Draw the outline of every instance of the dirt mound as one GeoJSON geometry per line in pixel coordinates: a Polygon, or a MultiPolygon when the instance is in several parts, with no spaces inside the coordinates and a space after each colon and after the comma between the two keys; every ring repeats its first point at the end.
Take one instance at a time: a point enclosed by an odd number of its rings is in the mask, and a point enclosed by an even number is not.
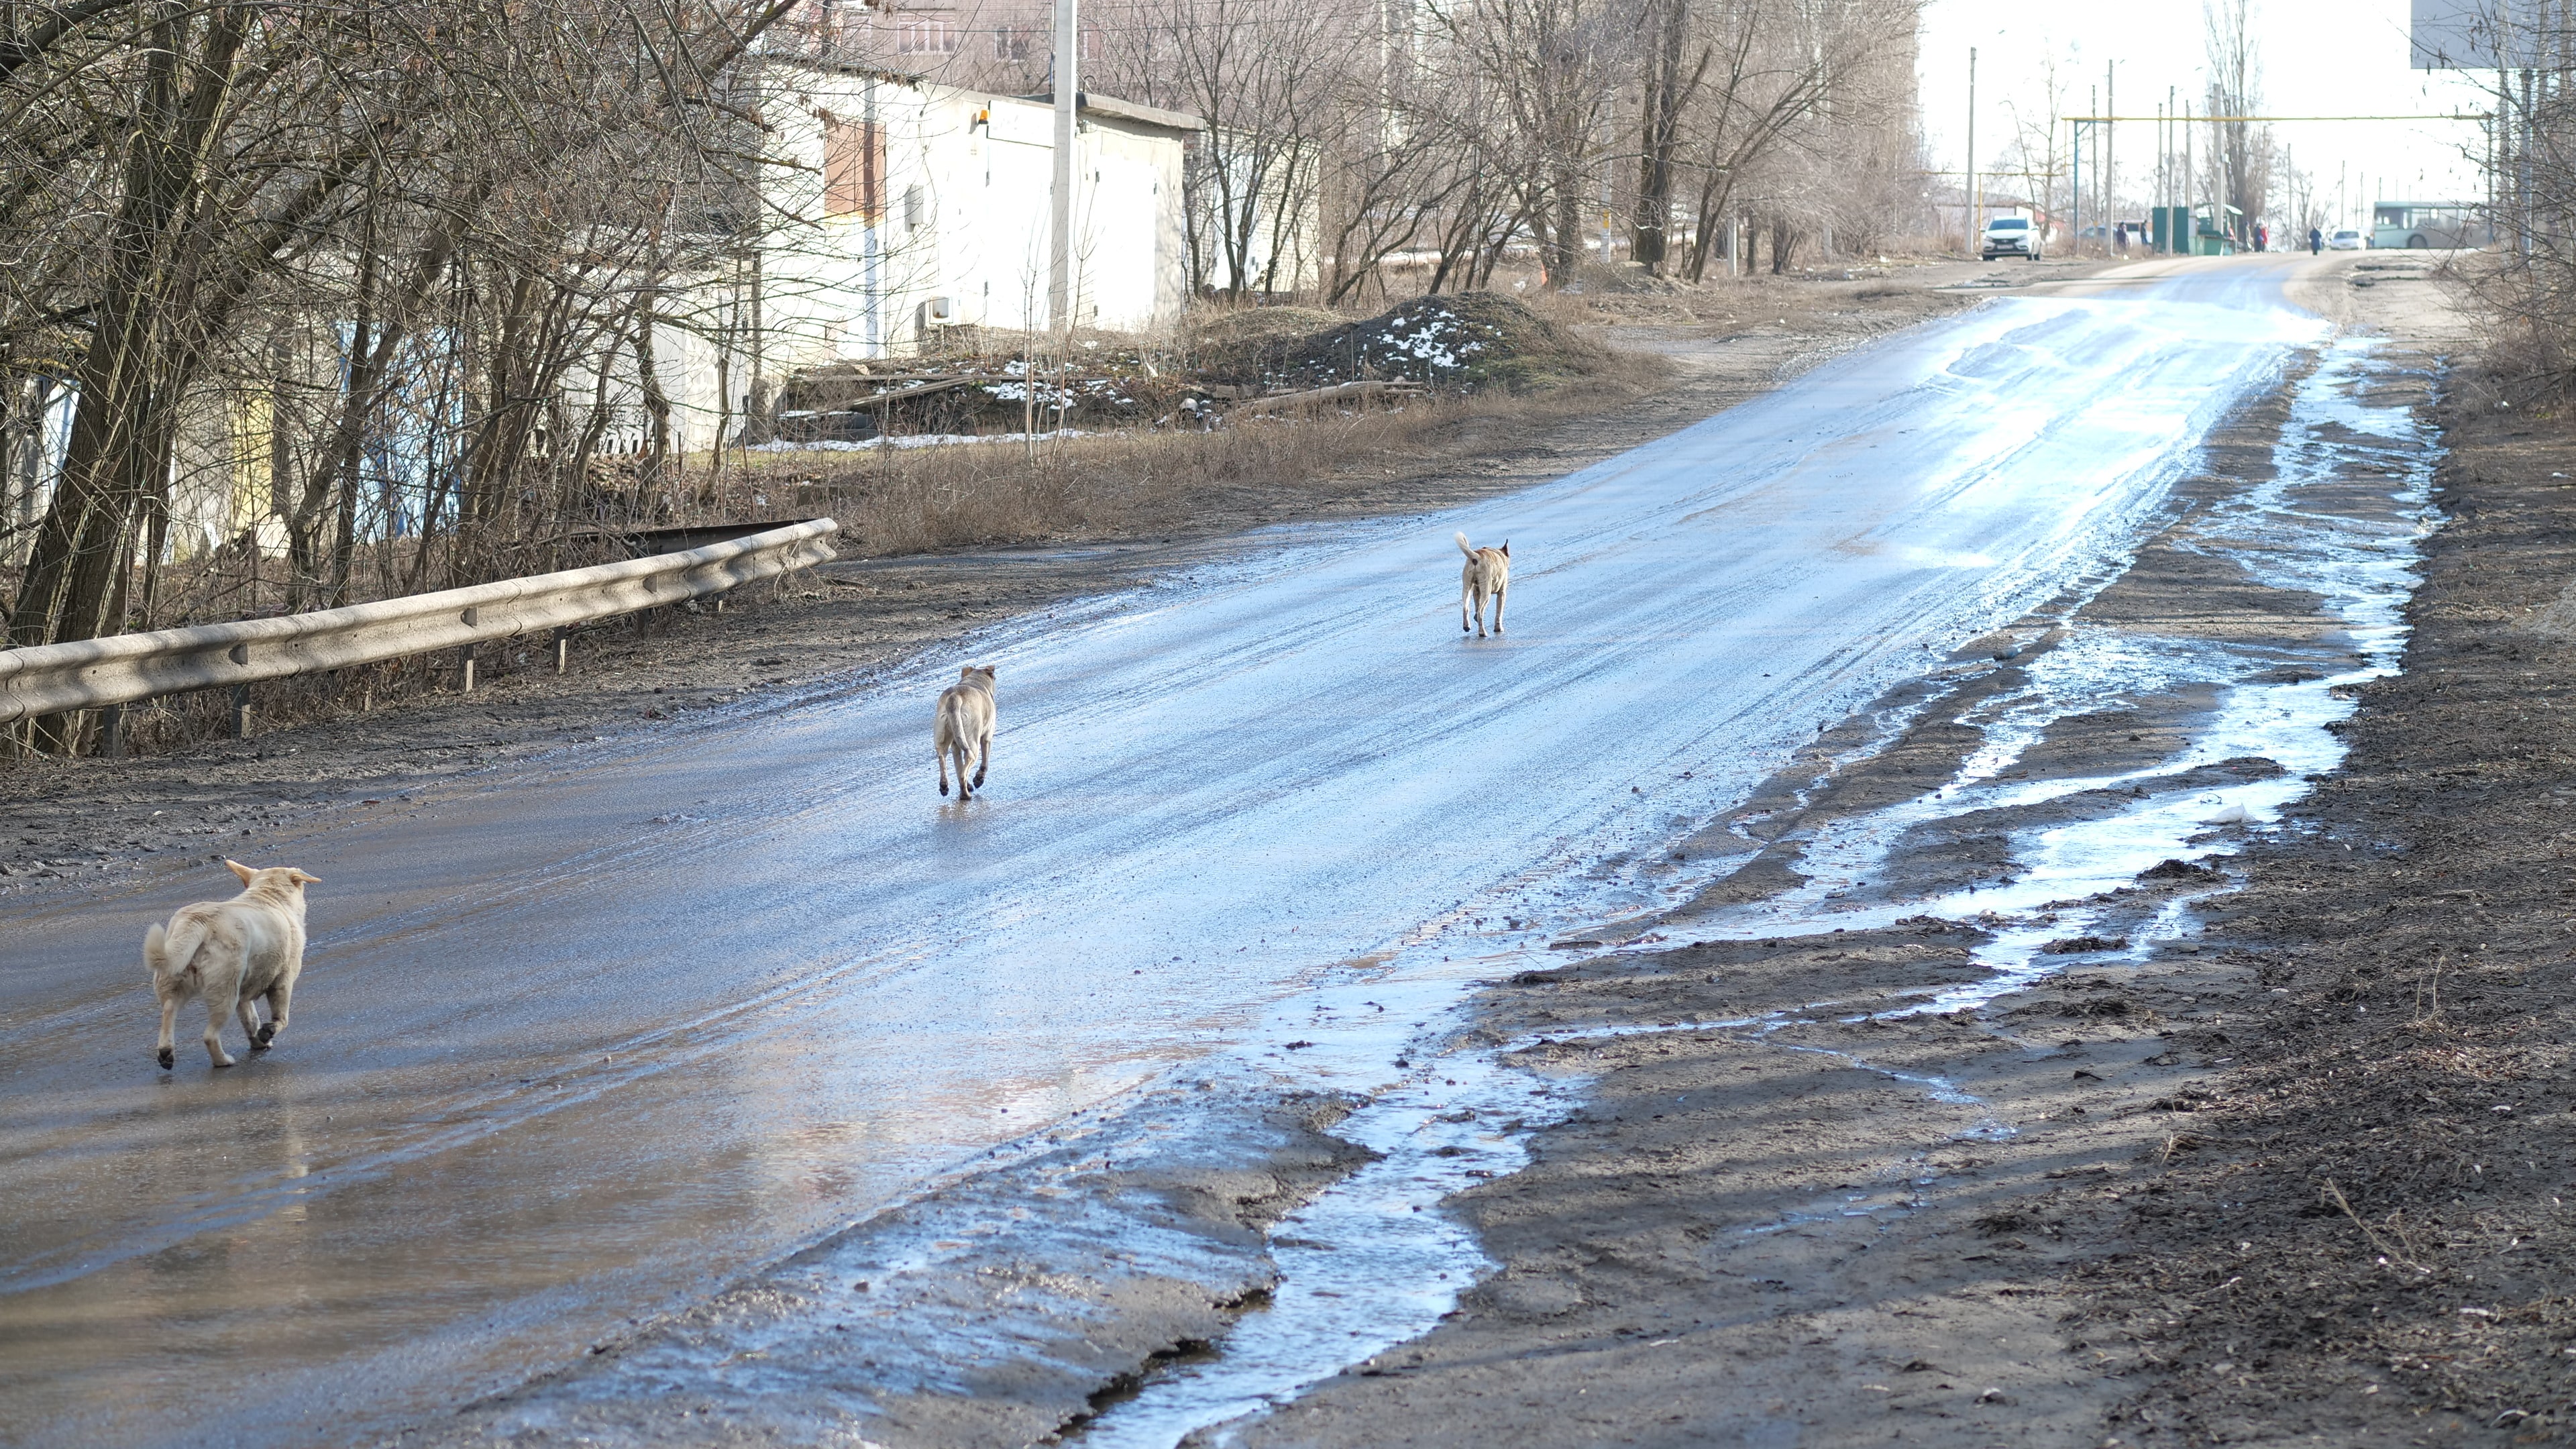
{"type": "Polygon", "coordinates": [[[1270,381],[1315,384],[1358,378],[1409,379],[1464,388],[1499,385],[1515,391],[1594,371],[1608,359],[1601,347],[1555,324],[1516,299],[1490,291],[1425,296],[1405,302],[1385,314],[1308,337],[1279,353],[1268,370],[1270,381]]]}

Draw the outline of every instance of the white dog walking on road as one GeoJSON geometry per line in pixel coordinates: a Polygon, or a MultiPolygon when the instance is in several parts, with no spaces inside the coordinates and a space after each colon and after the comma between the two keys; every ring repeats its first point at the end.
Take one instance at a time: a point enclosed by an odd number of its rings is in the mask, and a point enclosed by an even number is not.
{"type": "Polygon", "coordinates": [[[175,1066],[173,1029],[179,1008],[191,997],[202,998],[208,1016],[204,1039],[213,1068],[233,1066],[220,1040],[223,1023],[237,1013],[252,1051],[266,1051],[288,1022],[289,1004],[306,942],[304,886],[320,879],[295,868],[252,869],[228,859],[224,862],[246,888],[232,900],[194,904],[180,908],[166,925],[151,926],[142,952],[162,1009],[156,1061],[164,1071],[175,1066]],[[260,1023],[252,1003],[263,995],[269,1003],[269,1021],[260,1023]]]}
{"type": "Polygon", "coordinates": [[[949,762],[954,756],[960,801],[967,799],[984,784],[996,719],[994,692],[995,666],[962,666],[958,683],[944,690],[939,697],[934,720],[934,752],[940,768],[939,792],[947,795],[949,762]],[[967,771],[971,759],[975,769],[970,782],[967,771]]]}
{"type": "Polygon", "coordinates": [[[1472,548],[1463,530],[1454,534],[1457,545],[1467,559],[1462,572],[1461,633],[1467,632],[1473,619],[1475,632],[1482,638],[1485,634],[1483,615],[1485,598],[1492,598],[1492,629],[1495,634],[1502,632],[1504,601],[1509,581],[1510,556],[1508,539],[1500,548],[1472,548]]]}

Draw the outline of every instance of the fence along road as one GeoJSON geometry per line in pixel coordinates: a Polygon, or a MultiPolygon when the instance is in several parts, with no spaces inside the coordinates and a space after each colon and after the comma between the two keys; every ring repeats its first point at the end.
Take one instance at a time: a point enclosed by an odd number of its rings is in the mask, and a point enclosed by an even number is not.
{"type": "MultiPolygon", "coordinates": [[[[233,884],[215,865],[19,904],[0,933],[0,1440],[134,1446],[368,1444],[585,1350],[915,1190],[977,1154],[1213,1049],[1305,1073],[1264,1022],[1317,974],[1428,938],[1398,959],[1418,983],[1471,977],[1477,941],[1435,934],[1457,912],[1530,914],[1604,873],[1650,885],[1673,847],[1859,705],[1935,666],[1959,643],[2123,565],[2212,425],[2325,329],[2279,304],[2289,262],[2199,262],[2107,301],[2006,297],[1832,361],[1775,393],[1570,478],[1440,516],[1264,534],[1238,563],[1002,625],[906,669],[505,770],[286,838],[172,843],[312,869],[312,952],[280,1047],[228,1071],[153,1069],[156,1019],[136,953],[147,923],[233,884]],[[930,701],[967,661],[999,664],[1001,726],[987,795],[964,807],[934,794],[930,701]],[[1510,634],[1459,639],[1455,529],[1515,550],[1510,634]]],[[[867,1339],[837,1363],[738,1366],[789,1403],[814,1371],[864,1378],[867,1339]]]]}
{"type": "Polygon", "coordinates": [[[123,705],[178,692],[234,686],[533,634],[724,592],[833,559],[834,520],[823,517],[689,550],[321,611],[0,651],[0,727],[34,716],[123,705]]]}

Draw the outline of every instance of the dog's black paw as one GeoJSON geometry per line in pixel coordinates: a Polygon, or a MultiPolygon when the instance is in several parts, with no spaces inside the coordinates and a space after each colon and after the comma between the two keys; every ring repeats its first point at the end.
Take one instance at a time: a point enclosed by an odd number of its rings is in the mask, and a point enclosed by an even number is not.
{"type": "Polygon", "coordinates": [[[944,797],[949,793],[949,788],[946,781],[942,780],[939,785],[939,794],[944,797]]]}
{"type": "Polygon", "coordinates": [[[274,1031],[272,1027],[263,1026],[250,1042],[250,1049],[255,1052],[264,1052],[270,1049],[274,1031]]]}
{"type": "Polygon", "coordinates": [[[175,1065],[175,1053],[173,1049],[164,1048],[158,1050],[156,1054],[157,1065],[163,1070],[172,1070],[175,1065]]]}

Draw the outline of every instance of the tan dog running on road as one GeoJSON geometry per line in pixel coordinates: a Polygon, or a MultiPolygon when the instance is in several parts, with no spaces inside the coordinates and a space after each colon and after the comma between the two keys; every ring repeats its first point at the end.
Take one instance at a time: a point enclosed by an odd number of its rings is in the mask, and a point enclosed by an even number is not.
{"type": "Polygon", "coordinates": [[[1510,558],[1508,540],[1500,549],[1471,547],[1462,530],[1453,536],[1467,560],[1462,571],[1461,632],[1468,632],[1471,617],[1478,637],[1484,637],[1484,601],[1489,595],[1493,602],[1493,633],[1502,633],[1504,600],[1509,580],[1510,558]]]}
{"type": "Polygon", "coordinates": [[[950,757],[954,755],[960,800],[968,799],[984,783],[996,721],[994,693],[995,666],[963,666],[957,683],[940,694],[934,720],[934,752],[940,765],[939,793],[947,795],[950,757]],[[966,772],[970,758],[976,763],[971,783],[966,772]]]}
{"type": "Polygon", "coordinates": [[[266,1051],[288,1022],[290,1000],[306,942],[304,886],[320,880],[296,868],[253,869],[229,860],[224,861],[246,888],[232,900],[181,907],[165,926],[150,927],[142,952],[162,1009],[156,1061],[164,1071],[174,1067],[173,1029],[178,1010],[191,997],[203,999],[208,1017],[204,1041],[214,1068],[234,1065],[219,1039],[225,1020],[237,1014],[253,1051],[266,1051]],[[260,1024],[252,1003],[264,995],[269,1003],[269,1021],[260,1024]]]}

